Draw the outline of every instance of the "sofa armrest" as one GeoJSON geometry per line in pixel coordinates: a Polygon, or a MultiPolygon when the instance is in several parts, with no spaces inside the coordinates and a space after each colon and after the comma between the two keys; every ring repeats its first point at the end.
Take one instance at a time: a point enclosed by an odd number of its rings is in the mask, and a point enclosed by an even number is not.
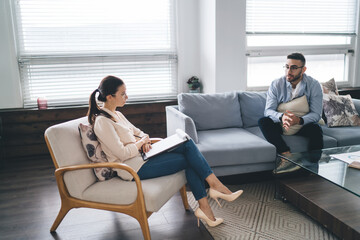
{"type": "Polygon", "coordinates": [[[176,129],[180,129],[187,133],[193,140],[196,143],[198,143],[198,138],[196,129],[194,121],[188,116],[179,111],[177,106],[166,106],[166,113],[167,137],[176,133],[176,129]]]}
{"type": "Polygon", "coordinates": [[[356,99],[352,98],[352,100],[358,113],[360,114],[360,100],[358,99],[356,99]]]}

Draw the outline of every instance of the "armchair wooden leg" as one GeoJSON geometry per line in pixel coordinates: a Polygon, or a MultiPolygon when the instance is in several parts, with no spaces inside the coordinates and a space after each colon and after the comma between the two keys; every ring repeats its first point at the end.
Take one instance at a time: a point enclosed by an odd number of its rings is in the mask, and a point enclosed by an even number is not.
{"type": "Polygon", "coordinates": [[[180,192],[183,203],[185,210],[189,210],[188,198],[187,197],[186,190],[186,186],[184,185],[180,190],[180,192]]]}
{"type": "Polygon", "coordinates": [[[148,222],[147,216],[139,216],[137,219],[141,227],[144,239],[145,240],[151,240],[151,238],[148,222]]]}
{"type": "Polygon", "coordinates": [[[72,208],[70,207],[66,204],[62,204],[61,208],[50,230],[50,232],[55,232],[57,228],[65,216],[72,208]]]}

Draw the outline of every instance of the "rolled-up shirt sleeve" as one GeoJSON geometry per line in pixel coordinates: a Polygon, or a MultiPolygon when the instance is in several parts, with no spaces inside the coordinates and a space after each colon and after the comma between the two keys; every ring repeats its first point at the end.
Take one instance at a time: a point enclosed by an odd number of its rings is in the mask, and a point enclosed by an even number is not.
{"type": "Polygon", "coordinates": [[[138,149],[134,143],[130,143],[125,145],[121,142],[119,137],[113,125],[109,120],[104,118],[98,117],[95,122],[94,129],[96,135],[102,147],[105,154],[110,154],[106,151],[111,151],[111,155],[115,156],[121,161],[126,161],[126,160],[136,156],[139,154],[138,149]]]}
{"type": "Polygon", "coordinates": [[[308,113],[302,117],[304,121],[304,125],[308,123],[314,122],[318,122],[321,118],[322,112],[322,106],[323,94],[322,89],[319,82],[315,81],[309,86],[308,86],[310,90],[310,96],[308,97],[309,105],[309,113],[308,113]]]}
{"type": "Polygon", "coordinates": [[[277,95],[278,94],[275,87],[274,86],[275,82],[272,82],[272,83],[269,88],[267,94],[266,106],[265,107],[264,116],[269,117],[275,122],[280,122],[280,119],[279,119],[282,115],[282,113],[276,111],[279,104],[277,98],[278,98],[277,95]]]}

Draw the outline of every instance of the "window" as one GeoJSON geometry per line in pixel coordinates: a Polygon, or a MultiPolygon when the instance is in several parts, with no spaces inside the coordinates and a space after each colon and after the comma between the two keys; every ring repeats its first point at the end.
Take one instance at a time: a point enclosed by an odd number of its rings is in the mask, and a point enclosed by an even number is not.
{"type": "Polygon", "coordinates": [[[338,84],[349,84],[351,77],[351,73],[349,73],[349,67],[353,62],[353,52],[356,35],[358,0],[334,0],[330,1],[322,0],[304,0],[292,1],[278,0],[274,1],[258,0],[247,0],[246,13],[247,52],[248,60],[248,80],[247,85],[249,89],[260,89],[270,85],[271,81],[285,74],[282,68],[286,60],[286,56],[292,52],[302,52],[305,56],[308,68],[306,73],[310,75],[321,82],[324,82],[334,77],[338,84]]]}
{"type": "Polygon", "coordinates": [[[22,87],[23,91],[24,107],[31,107],[36,106],[37,97],[46,96],[49,106],[55,106],[87,104],[90,93],[97,88],[102,78],[108,75],[115,75],[123,79],[127,85],[129,101],[175,98],[177,93],[177,58],[175,28],[175,17],[174,0],[100,0],[65,0],[59,1],[37,0],[15,0],[12,5],[15,27],[22,87]]]}

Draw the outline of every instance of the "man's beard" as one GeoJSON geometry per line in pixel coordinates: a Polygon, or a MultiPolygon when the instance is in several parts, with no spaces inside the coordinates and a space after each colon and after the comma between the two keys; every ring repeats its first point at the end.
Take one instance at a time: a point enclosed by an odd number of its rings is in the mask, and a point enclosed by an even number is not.
{"type": "Polygon", "coordinates": [[[293,76],[293,79],[291,80],[288,79],[288,74],[287,77],[286,76],[288,82],[292,83],[295,82],[300,79],[302,75],[301,74],[300,72],[299,74],[295,76],[296,75],[290,75],[293,76]]]}

